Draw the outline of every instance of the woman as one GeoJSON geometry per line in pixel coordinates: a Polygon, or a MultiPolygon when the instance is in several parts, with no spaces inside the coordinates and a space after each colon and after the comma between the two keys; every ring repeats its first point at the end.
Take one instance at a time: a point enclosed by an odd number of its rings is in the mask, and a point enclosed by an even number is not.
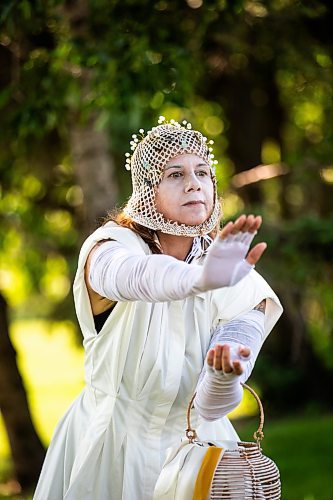
{"type": "Polygon", "coordinates": [[[262,342],[281,314],[281,306],[273,291],[253,269],[267,245],[261,242],[248,252],[250,243],[262,223],[260,217],[243,216],[225,226],[221,232],[217,230],[220,214],[211,149],[201,133],[191,130],[190,124],[166,123],[162,121],[144,137],[133,136],[132,147],[133,155],[125,160],[132,173],[133,193],[122,214],[97,229],[86,241],[81,249],[74,286],[76,311],[84,339],[86,386],[58,425],[47,455],[35,495],[35,500],[123,499],[134,500],[151,499],[168,447],[178,443],[183,434],[187,404],[196,387],[208,351],[206,373],[201,374],[195,406],[204,419],[213,421],[206,425],[198,415],[192,420],[199,425],[200,438],[205,439],[205,427],[209,426],[209,435],[227,439],[238,438],[225,414],[238,404],[241,396],[240,380],[249,375],[262,342]],[[232,333],[232,321],[243,321],[246,347],[238,347],[238,336],[232,333]],[[250,318],[252,309],[266,304],[266,309],[261,322],[250,318]],[[248,359],[251,347],[253,356],[245,363],[230,356],[230,344],[248,359]],[[224,334],[228,344],[214,346],[219,339],[223,342],[224,334]]]}

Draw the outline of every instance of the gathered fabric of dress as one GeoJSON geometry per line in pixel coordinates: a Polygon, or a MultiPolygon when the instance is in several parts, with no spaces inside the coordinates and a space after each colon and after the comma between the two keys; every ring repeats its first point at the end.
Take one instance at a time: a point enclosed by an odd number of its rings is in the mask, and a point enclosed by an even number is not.
{"type": "MultiPolygon", "coordinates": [[[[58,424],[47,454],[33,500],[151,500],[156,482],[166,456],[167,449],[179,443],[186,427],[186,409],[198,381],[210,342],[212,329],[248,311],[264,299],[268,299],[265,317],[265,334],[268,335],[282,311],[279,300],[264,279],[253,270],[235,286],[217,289],[176,301],[155,303],[139,301],[118,302],[99,333],[96,332],[85,279],[85,263],[92,248],[100,240],[113,239],[127,246],[138,254],[152,254],[147,244],[133,231],[109,222],[87,238],[81,250],[73,289],[76,311],[82,333],[85,352],[85,387],[58,424]]],[[[201,439],[239,439],[227,416],[210,423],[193,415],[193,422],[201,439]]]]}

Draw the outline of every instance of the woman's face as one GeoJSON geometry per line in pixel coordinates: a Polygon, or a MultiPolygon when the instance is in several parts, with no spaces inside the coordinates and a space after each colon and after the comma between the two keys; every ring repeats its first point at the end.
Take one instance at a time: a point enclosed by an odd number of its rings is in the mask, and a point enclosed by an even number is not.
{"type": "Polygon", "coordinates": [[[184,154],[173,158],[166,164],[162,179],[156,190],[155,203],[157,211],[163,214],[164,218],[188,225],[198,225],[206,221],[213,211],[214,197],[214,187],[209,166],[203,159],[194,154],[184,154]]]}

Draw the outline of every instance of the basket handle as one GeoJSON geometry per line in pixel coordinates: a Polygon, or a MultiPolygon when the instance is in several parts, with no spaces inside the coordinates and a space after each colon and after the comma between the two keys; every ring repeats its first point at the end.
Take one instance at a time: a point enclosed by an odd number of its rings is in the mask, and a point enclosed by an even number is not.
{"type": "MultiPolygon", "coordinates": [[[[249,386],[244,383],[240,384],[246,389],[253,395],[257,402],[260,414],[260,422],[258,428],[254,433],[253,436],[255,440],[260,448],[260,443],[264,437],[263,429],[264,423],[264,412],[262,404],[260,399],[256,392],[249,386]]],[[[191,427],[190,416],[191,409],[196,395],[195,392],[189,403],[187,410],[187,423],[186,436],[191,444],[197,438],[197,434],[195,429],[191,427]]]]}

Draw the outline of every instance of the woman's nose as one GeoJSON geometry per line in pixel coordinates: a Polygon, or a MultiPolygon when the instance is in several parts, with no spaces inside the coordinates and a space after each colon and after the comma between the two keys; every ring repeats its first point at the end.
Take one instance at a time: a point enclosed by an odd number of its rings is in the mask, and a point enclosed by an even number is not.
{"type": "Polygon", "coordinates": [[[186,178],[185,179],[185,192],[196,191],[200,190],[201,189],[201,185],[196,175],[191,175],[186,178]]]}

